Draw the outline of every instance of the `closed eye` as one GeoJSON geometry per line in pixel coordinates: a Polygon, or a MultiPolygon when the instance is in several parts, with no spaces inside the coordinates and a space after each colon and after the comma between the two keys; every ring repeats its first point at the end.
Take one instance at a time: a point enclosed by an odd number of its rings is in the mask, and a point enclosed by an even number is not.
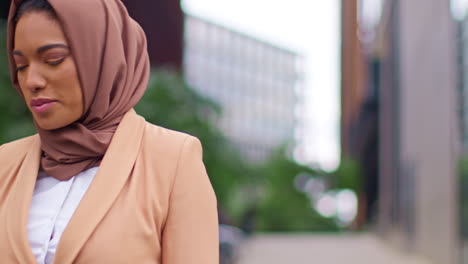
{"type": "Polygon", "coordinates": [[[50,61],[45,62],[49,65],[54,66],[61,64],[65,59],[66,58],[61,58],[61,59],[50,61]]]}
{"type": "Polygon", "coordinates": [[[22,66],[16,67],[15,71],[18,72],[22,71],[23,70],[28,66],[26,65],[22,66]]]}

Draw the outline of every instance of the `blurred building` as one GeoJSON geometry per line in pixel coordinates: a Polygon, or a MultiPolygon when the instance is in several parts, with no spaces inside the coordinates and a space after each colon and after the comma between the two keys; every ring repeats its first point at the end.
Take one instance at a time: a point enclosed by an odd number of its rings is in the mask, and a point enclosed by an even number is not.
{"type": "Polygon", "coordinates": [[[152,67],[160,67],[158,66],[172,67],[180,71],[182,67],[183,43],[183,31],[184,15],[181,9],[180,0],[142,0],[138,1],[122,0],[128,10],[129,14],[141,25],[146,34],[148,45],[148,51],[152,67]]]}
{"type": "Polygon", "coordinates": [[[184,72],[187,82],[203,94],[221,105],[223,109],[223,115],[219,122],[220,127],[245,156],[248,161],[264,161],[281,143],[294,143],[294,134],[297,121],[295,114],[295,108],[298,100],[296,93],[303,89],[303,82],[304,70],[302,66],[302,57],[294,52],[279,48],[267,43],[193,16],[187,15],[185,23],[184,72]]]}
{"type": "MultiPolygon", "coordinates": [[[[354,10],[359,30],[350,26],[343,29],[343,57],[357,65],[363,64],[358,71],[358,76],[350,76],[348,65],[343,59],[343,80],[363,77],[362,88],[343,83],[343,96],[356,91],[362,95],[362,100],[343,100],[344,104],[348,103],[360,110],[343,105],[344,116],[353,116],[348,124],[344,123],[342,133],[348,137],[346,148],[354,155],[360,155],[364,171],[376,165],[376,177],[379,191],[376,197],[377,226],[380,234],[391,243],[409,252],[426,256],[435,263],[460,263],[459,200],[459,180],[457,169],[460,145],[458,99],[457,28],[450,11],[450,0],[352,0],[343,0],[343,8],[354,10]],[[359,48],[345,49],[350,40],[359,42],[359,48]],[[369,148],[376,151],[377,160],[371,160],[369,148]]],[[[348,21],[352,20],[352,11],[343,9],[343,19],[348,12],[348,21]]]]}
{"type": "Polygon", "coordinates": [[[342,101],[341,130],[342,160],[346,159],[356,161],[362,169],[363,185],[363,191],[359,196],[359,209],[356,221],[356,226],[361,227],[367,222],[375,221],[378,207],[377,203],[378,189],[378,119],[378,103],[376,89],[378,63],[373,62],[373,56],[366,57],[365,54],[372,53],[363,41],[366,37],[366,32],[360,25],[358,0],[342,1],[342,52],[341,56],[342,64],[341,103],[342,101]]]}
{"type": "Polygon", "coordinates": [[[459,68],[458,75],[458,107],[459,105],[458,112],[458,126],[460,133],[461,143],[461,151],[465,161],[461,163],[460,178],[460,228],[462,247],[462,255],[463,263],[468,263],[468,157],[468,78],[468,15],[467,17],[468,9],[463,9],[460,15],[458,24],[458,70],[459,68]]]}
{"type": "Polygon", "coordinates": [[[351,140],[351,131],[359,116],[360,109],[362,104],[365,99],[365,95],[368,88],[364,83],[365,65],[361,50],[361,43],[358,36],[358,18],[357,14],[358,6],[357,0],[350,0],[346,1],[342,1],[342,18],[341,22],[342,34],[342,52],[341,61],[342,83],[341,104],[342,108],[341,121],[341,134],[342,156],[353,155],[355,151],[353,144],[353,140],[351,140]]]}
{"type": "Polygon", "coordinates": [[[458,28],[457,36],[458,38],[458,52],[459,80],[458,85],[459,99],[458,103],[459,107],[458,109],[459,117],[459,125],[462,142],[462,153],[468,153],[468,16],[464,15],[457,24],[458,28]]]}

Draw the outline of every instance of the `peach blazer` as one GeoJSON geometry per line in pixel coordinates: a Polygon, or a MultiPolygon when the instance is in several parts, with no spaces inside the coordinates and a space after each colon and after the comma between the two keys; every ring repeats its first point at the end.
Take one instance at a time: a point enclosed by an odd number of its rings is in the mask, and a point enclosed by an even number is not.
{"type": "MultiPolygon", "coordinates": [[[[202,150],[199,140],[191,136],[159,127],[148,123],[132,109],[123,118],[104,157],[96,176],[71,219],[61,238],[53,264],[127,263],[144,264],[154,263],[171,264],[213,264],[219,262],[219,247],[216,197],[202,162],[202,150]]],[[[27,238],[27,222],[30,204],[39,166],[40,152],[40,139],[37,134],[8,144],[2,145],[0,151],[0,262],[5,264],[16,263],[26,264],[36,263],[27,238]]]]}

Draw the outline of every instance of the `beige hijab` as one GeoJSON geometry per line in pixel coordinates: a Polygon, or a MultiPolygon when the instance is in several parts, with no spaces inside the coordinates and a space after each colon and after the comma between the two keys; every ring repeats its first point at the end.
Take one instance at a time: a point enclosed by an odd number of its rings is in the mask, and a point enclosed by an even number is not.
{"type": "MultiPolygon", "coordinates": [[[[99,165],[124,114],[134,107],[142,97],[147,87],[150,70],[146,38],[142,29],[128,14],[126,9],[120,0],[49,0],[58,16],[70,45],[78,70],[84,97],[84,113],[80,120],[63,128],[52,130],[43,130],[36,123],[36,127],[41,139],[41,148],[44,154],[41,160],[41,167],[49,175],[61,180],[66,180],[84,170],[99,165]]],[[[21,93],[16,76],[12,54],[14,37],[14,27],[13,18],[22,0],[12,0],[8,22],[8,47],[10,67],[13,85],[21,93]]]]}

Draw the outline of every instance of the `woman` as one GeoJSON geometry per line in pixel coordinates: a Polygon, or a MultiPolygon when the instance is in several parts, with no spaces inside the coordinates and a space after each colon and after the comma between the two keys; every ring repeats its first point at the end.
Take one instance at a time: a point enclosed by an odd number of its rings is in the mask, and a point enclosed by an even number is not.
{"type": "Polygon", "coordinates": [[[11,5],[8,21],[8,48],[13,85],[24,99],[32,114],[38,134],[0,146],[0,263],[160,263],[166,264],[218,263],[218,239],[216,198],[202,162],[201,143],[194,137],[149,124],[133,110],[133,106],[140,100],[148,84],[149,68],[145,34],[137,23],[129,17],[120,0],[82,0],[78,1],[58,0],[14,0],[11,5]]]}

